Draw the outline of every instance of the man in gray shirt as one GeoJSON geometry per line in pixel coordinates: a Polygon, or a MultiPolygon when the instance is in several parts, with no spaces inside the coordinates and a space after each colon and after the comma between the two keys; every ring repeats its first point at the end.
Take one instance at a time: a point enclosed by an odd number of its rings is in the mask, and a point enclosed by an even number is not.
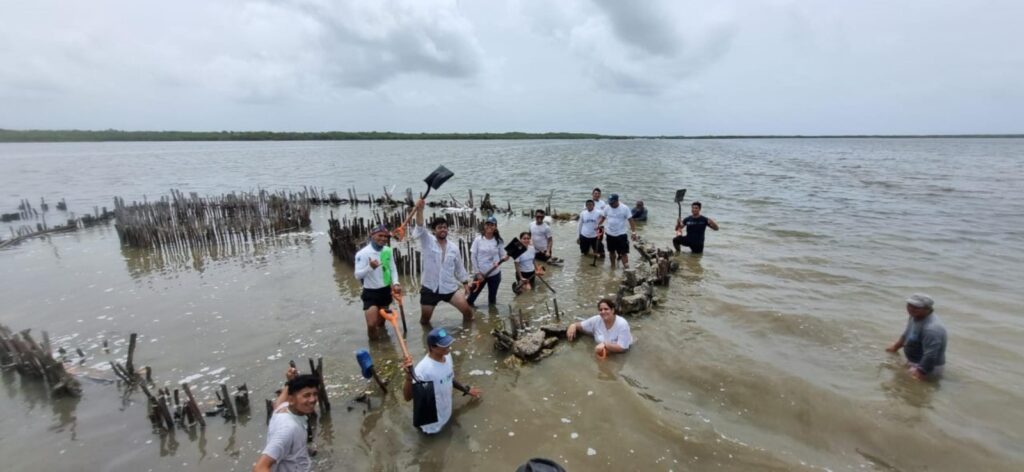
{"type": "Polygon", "coordinates": [[[941,375],[945,362],[945,353],[947,342],[947,336],[945,328],[937,316],[933,312],[934,301],[929,296],[922,294],[912,294],[906,301],[906,307],[909,317],[907,325],[904,332],[894,344],[885,350],[893,354],[902,348],[907,359],[908,373],[917,380],[922,380],[936,378],[941,375]]]}

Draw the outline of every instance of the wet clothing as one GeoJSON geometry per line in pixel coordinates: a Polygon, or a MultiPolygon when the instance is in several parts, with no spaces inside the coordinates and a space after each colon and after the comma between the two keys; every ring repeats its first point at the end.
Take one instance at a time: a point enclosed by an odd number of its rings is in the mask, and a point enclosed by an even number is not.
{"type": "Polygon", "coordinates": [[[647,211],[646,207],[640,208],[635,207],[631,211],[633,220],[638,221],[647,222],[647,211]]]}
{"type": "Polygon", "coordinates": [[[598,343],[615,344],[625,349],[629,348],[633,341],[628,323],[622,316],[616,315],[611,329],[607,328],[604,323],[600,315],[595,315],[585,320],[580,323],[580,328],[585,332],[592,335],[598,343]]]}
{"type": "Polygon", "coordinates": [[[266,445],[262,453],[276,460],[272,470],[276,472],[308,472],[312,470],[312,462],[308,452],[307,441],[307,417],[293,414],[288,408],[288,402],[281,404],[273,414],[269,423],[266,445]]]}
{"type": "Polygon", "coordinates": [[[437,238],[422,226],[414,226],[413,235],[419,241],[421,249],[421,287],[437,294],[450,294],[455,292],[468,277],[458,246],[450,240],[443,251],[438,243],[437,238]]]}
{"type": "Polygon", "coordinates": [[[535,272],[535,260],[537,252],[533,247],[528,247],[524,253],[514,260],[516,261],[520,272],[535,272]]]}
{"type": "Polygon", "coordinates": [[[416,379],[423,382],[433,382],[438,422],[419,426],[424,433],[431,434],[438,433],[450,419],[452,411],[452,401],[454,374],[451,353],[444,356],[444,362],[438,362],[428,356],[424,357],[414,368],[416,379]]]}
{"type": "Polygon", "coordinates": [[[617,207],[608,206],[602,213],[605,218],[604,224],[605,226],[606,236],[617,236],[627,234],[629,226],[628,220],[632,219],[632,213],[628,208],[621,204],[617,207]]]}
{"type": "Polygon", "coordinates": [[[947,341],[946,331],[940,319],[934,313],[919,321],[910,316],[903,335],[904,343],[903,349],[908,362],[912,363],[925,375],[933,374],[935,370],[945,364],[945,353],[947,341]]]}
{"type": "Polygon", "coordinates": [[[580,250],[582,255],[588,255],[592,249],[596,253],[598,253],[599,242],[596,237],[592,238],[588,238],[581,235],[579,238],[579,242],[580,250]]]}
{"type": "MultiPolygon", "coordinates": [[[[599,212],[603,212],[608,206],[608,205],[605,201],[601,200],[597,200],[595,201],[594,202],[594,210],[599,212]]],[[[584,210],[585,208],[586,204],[584,202],[584,210]]]]}
{"type": "Polygon", "coordinates": [[[431,290],[423,286],[420,291],[420,304],[427,306],[436,306],[442,301],[450,303],[451,299],[454,295],[454,291],[446,293],[439,293],[431,290]]]}

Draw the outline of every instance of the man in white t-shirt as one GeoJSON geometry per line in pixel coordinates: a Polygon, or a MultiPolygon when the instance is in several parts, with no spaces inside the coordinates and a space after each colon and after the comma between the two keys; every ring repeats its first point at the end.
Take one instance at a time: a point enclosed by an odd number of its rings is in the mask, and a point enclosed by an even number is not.
{"type": "Polygon", "coordinates": [[[543,262],[552,258],[553,240],[552,231],[550,227],[544,220],[546,213],[542,208],[535,211],[535,221],[530,224],[530,230],[533,246],[536,250],[536,259],[543,262]]]}
{"type": "Polygon", "coordinates": [[[637,239],[635,223],[632,218],[632,213],[630,209],[620,203],[618,194],[611,194],[608,207],[604,210],[598,224],[606,224],[607,249],[610,255],[611,266],[615,268],[616,254],[622,261],[624,269],[628,269],[629,237],[627,237],[627,222],[633,240],[637,239]]]}
{"type": "MultiPolygon", "coordinates": [[[[433,382],[437,415],[437,422],[419,426],[425,434],[434,434],[440,432],[451,417],[453,389],[457,389],[465,395],[469,395],[478,400],[483,392],[475,387],[460,384],[454,379],[453,363],[451,353],[451,348],[454,338],[448,334],[445,328],[433,328],[427,336],[428,354],[412,369],[418,382],[433,382]]],[[[409,371],[412,366],[412,359],[407,357],[403,362],[403,369],[406,373],[403,388],[403,395],[406,401],[411,401],[413,397],[413,391],[412,378],[409,371]]]]}
{"type": "MultiPolygon", "coordinates": [[[[591,200],[594,204],[594,210],[601,214],[602,214],[607,207],[606,201],[601,200],[602,193],[600,188],[595,187],[592,191],[591,200]]],[[[595,244],[596,253],[599,257],[603,258],[605,254],[604,235],[603,227],[602,229],[598,224],[597,233],[597,240],[595,244]]]]}
{"type": "Polygon", "coordinates": [[[312,470],[312,461],[308,453],[307,438],[307,416],[313,413],[318,397],[319,377],[312,375],[297,375],[296,369],[292,368],[286,374],[288,381],[274,404],[275,410],[269,423],[266,445],[257,461],[252,467],[252,472],[308,472],[312,470]]]}
{"type": "Polygon", "coordinates": [[[585,203],[585,208],[579,215],[577,232],[578,234],[577,241],[582,255],[587,255],[593,249],[596,254],[598,242],[597,225],[602,213],[595,209],[595,204],[593,200],[587,200],[585,203]]]}

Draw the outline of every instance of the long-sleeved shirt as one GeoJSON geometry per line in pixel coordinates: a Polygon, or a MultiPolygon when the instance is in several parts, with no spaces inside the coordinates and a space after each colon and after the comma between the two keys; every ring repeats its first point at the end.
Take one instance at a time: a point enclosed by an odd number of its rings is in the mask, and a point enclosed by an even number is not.
{"type": "MultiPolygon", "coordinates": [[[[499,262],[505,255],[505,251],[496,238],[488,239],[479,234],[472,243],[470,251],[473,270],[484,275],[493,268],[495,263],[499,262]]],[[[493,276],[494,272],[489,275],[493,276]]]]}
{"type": "Polygon", "coordinates": [[[440,294],[453,293],[459,288],[462,282],[467,280],[468,276],[459,249],[449,242],[443,252],[435,236],[421,226],[414,226],[413,235],[419,241],[421,248],[421,286],[440,294]]]}
{"type": "Polygon", "coordinates": [[[916,365],[920,371],[926,375],[931,374],[934,369],[945,364],[945,353],[947,341],[946,330],[936,314],[932,314],[921,320],[917,320],[912,317],[908,318],[908,323],[903,336],[904,342],[904,353],[908,361],[916,365]]]}
{"type": "Polygon", "coordinates": [[[398,271],[395,263],[394,256],[390,258],[389,266],[391,283],[385,283],[384,271],[385,267],[382,263],[376,268],[372,268],[369,263],[371,259],[381,261],[381,251],[374,250],[372,244],[368,244],[356,253],[355,260],[355,277],[361,281],[364,288],[371,289],[382,288],[388,286],[397,281],[398,271]]]}

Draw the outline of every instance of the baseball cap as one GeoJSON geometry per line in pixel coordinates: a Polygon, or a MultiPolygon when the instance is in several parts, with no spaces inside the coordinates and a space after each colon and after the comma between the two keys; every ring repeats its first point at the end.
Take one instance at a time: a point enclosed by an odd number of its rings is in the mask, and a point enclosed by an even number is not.
{"type": "Polygon", "coordinates": [[[915,293],[906,299],[906,304],[920,308],[929,308],[933,307],[934,303],[933,299],[927,295],[918,293],[915,293]]]}
{"type": "Polygon", "coordinates": [[[444,328],[434,328],[429,333],[427,337],[427,343],[429,347],[448,347],[454,342],[454,338],[448,334],[444,328]]]}
{"type": "Polygon", "coordinates": [[[387,227],[384,224],[380,224],[376,226],[370,231],[370,234],[375,234],[381,232],[387,233],[388,231],[387,227]]]}
{"type": "Polygon", "coordinates": [[[490,224],[497,224],[497,220],[493,215],[486,217],[485,223],[490,224]]]}
{"type": "Polygon", "coordinates": [[[620,200],[619,199],[619,195],[614,193],[612,194],[611,194],[609,198],[609,202],[616,201],[620,200]]]}

